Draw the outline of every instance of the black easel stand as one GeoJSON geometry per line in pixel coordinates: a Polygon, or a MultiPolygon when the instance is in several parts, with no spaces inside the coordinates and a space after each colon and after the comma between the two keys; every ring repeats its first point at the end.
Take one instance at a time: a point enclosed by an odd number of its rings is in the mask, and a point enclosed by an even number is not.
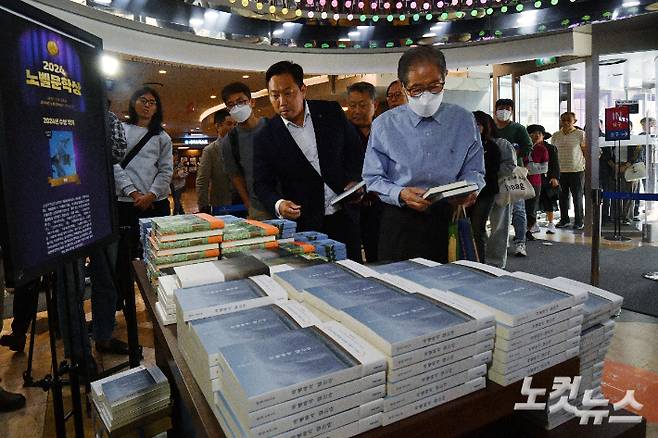
{"type": "MultiPolygon", "coordinates": [[[[605,236],[605,239],[609,241],[627,241],[631,240],[629,237],[623,236],[621,232],[622,220],[622,211],[623,203],[622,199],[616,198],[615,197],[613,206],[615,215],[614,220],[614,231],[612,235],[605,236]]],[[[622,175],[619,171],[620,159],[621,141],[617,141],[617,151],[615,159],[616,166],[615,167],[615,191],[619,194],[622,190],[621,186],[622,180],[622,175]]]]}
{"type": "MultiPolygon", "coordinates": [[[[36,312],[32,316],[30,332],[30,340],[28,352],[28,364],[26,370],[23,374],[23,387],[33,387],[40,388],[46,392],[51,388],[52,382],[52,376],[49,374],[38,380],[34,380],[32,373],[34,354],[34,346],[36,331],[36,312]]],[[[46,297],[52,285],[52,279],[50,275],[43,277],[40,283],[39,292],[43,290],[46,292],[46,297]]],[[[51,316],[54,322],[57,319],[51,316]]],[[[62,382],[63,384],[67,384],[69,382],[62,382]]]]}

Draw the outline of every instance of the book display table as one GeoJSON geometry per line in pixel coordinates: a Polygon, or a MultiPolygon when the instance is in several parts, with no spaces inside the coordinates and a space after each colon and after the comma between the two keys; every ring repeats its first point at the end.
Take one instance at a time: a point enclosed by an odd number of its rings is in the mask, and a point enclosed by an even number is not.
{"type": "MultiPolygon", "coordinates": [[[[522,381],[505,387],[487,380],[487,388],[471,394],[388,426],[375,429],[359,436],[364,437],[419,437],[434,436],[439,433],[443,436],[532,436],[551,437],[555,436],[604,437],[644,437],[646,433],[646,422],[635,424],[606,424],[595,426],[579,426],[577,418],[551,431],[547,431],[526,422],[518,415],[514,415],[513,407],[516,402],[524,402],[528,398],[520,394],[522,381]]],[[[171,392],[174,403],[172,417],[175,436],[224,437],[222,430],[193,376],[178,347],[176,325],[162,326],[154,314],[157,295],[148,281],[144,264],[140,260],[132,263],[137,284],[153,324],[156,363],[167,377],[172,385],[171,392]]],[[[573,358],[539,373],[533,377],[532,388],[550,388],[556,376],[576,376],[579,371],[579,359],[573,358]]]]}

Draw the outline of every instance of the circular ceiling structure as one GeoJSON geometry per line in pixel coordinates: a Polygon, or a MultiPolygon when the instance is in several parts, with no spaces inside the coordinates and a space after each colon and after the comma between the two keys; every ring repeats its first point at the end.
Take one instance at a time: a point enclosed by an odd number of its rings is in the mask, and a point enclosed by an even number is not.
{"type": "Polygon", "coordinates": [[[531,35],[563,30],[587,24],[610,21],[650,12],[656,8],[656,1],[648,0],[268,0],[86,0],[87,6],[118,16],[139,22],[204,37],[273,50],[392,51],[415,45],[446,45],[478,42],[516,36],[531,35]]]}

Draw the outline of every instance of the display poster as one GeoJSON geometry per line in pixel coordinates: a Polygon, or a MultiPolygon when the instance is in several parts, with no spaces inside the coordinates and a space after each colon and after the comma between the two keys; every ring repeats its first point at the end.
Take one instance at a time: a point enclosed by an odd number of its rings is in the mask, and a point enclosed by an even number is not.
{"type": "MultiPolygon", "coordinates": [[[[16,11],[0,6],[0,25],[2,29],[0,59],[0,89],[2,113],[0,139],[0,167],[6,228],[2,243],[5,248],[5,265],[10,267],[9,282],[21,283],[37,275],[63,258],[111,236],[113,232],[112,186],[105,135],[104,96],[98,65],[100,39],[97,45],[58,28],[56,19],[49,20],[41,12],[32,17],[24,10],[16,11]]],[[[75,28],[65,26],[68,32],[75,28]]]]}
{"type": "Polygon", "coordinates": [[[611,141],[630,140],[629,110],[629,106],[617,106],[619,107],[607,108],[605,110],[605,141],[611,141]]]}

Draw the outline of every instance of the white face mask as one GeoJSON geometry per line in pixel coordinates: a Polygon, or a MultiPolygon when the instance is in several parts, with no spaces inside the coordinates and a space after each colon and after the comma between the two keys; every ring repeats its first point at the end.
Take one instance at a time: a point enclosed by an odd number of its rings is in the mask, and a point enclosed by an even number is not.
{"type": "Polygon", "coordinates": [[[235,119],[237,123],[242,123],[246,121],[250,117],[252,113],[252,107],[248,104],[244,104],[242,105],[236,105],[230,110],[230,114],[233,119],[235,119]]]}
{"type": "Polygon", "coordinates": [[[496,118],[501,121],[508,122],[511,118],[512,112],[509,110],[497,110],[496,113],[496,118]]]}
{"type": "Polygon", "coordinates": [[[424,91],[420,96],[416,97],[409,96],[408,103],[409,106],[412,111],[421,117],[430,117],[434,115],[441,105],[443,96],[443,92],[436,94],[434,94],[428,91],[424,91]]]}

